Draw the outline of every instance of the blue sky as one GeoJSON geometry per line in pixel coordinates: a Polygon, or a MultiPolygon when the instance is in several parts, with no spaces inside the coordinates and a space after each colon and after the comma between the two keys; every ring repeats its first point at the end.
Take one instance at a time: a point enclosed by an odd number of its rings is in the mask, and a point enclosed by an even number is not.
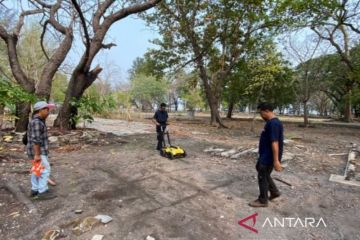
{"type": "Polygon", "coordinates": [[[120,69],[121,75],[122,80],[126,80],[127,76],[127,72],[131,67],[134,60],[138,57],[142,57],[149,47],[156,47],[148,41],[157,37],[158,37],[156,32],[147,27],[144,21],[138,18],[130,16],[115,23],[113,25],[108,33],[106,37],[105,43],[113,42],[118,45],[113,47],[109,50],[102,50],[98,55],[95,62],[99,62],[102,67],[107,67],[110,64],[112,68],[116,67],[120,69]],[[105,63],[107,66],[104,66],[105,63]]]}

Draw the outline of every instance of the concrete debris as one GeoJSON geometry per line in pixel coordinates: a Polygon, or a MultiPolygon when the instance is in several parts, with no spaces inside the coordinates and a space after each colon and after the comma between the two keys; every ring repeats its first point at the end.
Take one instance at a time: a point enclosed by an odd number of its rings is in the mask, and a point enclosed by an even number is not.
{"type": "Polygon", "coordinates": [[[307,148],[303,145],[298,145],[294,146],[297,147],[299,149],[305,149],[307,148]]]}
{"type": "Polygon", "coordinates": [[[348,171],[355,171],[356,168],[354,164],[349,164],[348,169],[348,171]]]}
{"type": "Polygon", "coordinates": [[[84,210],[78,209],[76,211],[75,209],[75,214],[81,214],[83,211],[84,210]]]}
{"type": "Polygon", "coordinates": [[[59,141],[58,137],[54,136],[52,136],[48,138],[49,143],[54,143],[59,141]]]}
{"type": "Polygon", "coordinates": [[[147,236],[145,240],[157,240],[155,238],[151,236],[147,236]]]}
{"type": "Polygon", "coordinates": [[[360,173],[357,173],[354,178],[355,178],[356,181],[360,181],[360,173]]]}
{"type": "Polygon", "coordinates": [[[329,157],[334,156],[344,156],[348,154],[349,153],[335,153],[333,154],[328,154],[328,156],[331,156],[329,157]]]}
{"type": "Polygon", "coordinates": [[[238,151],[235,149],[230,149],[232,150],[225,151],[220,154],[221,156],[225,157],[229,157],[236,153],[238,151]]]}
{"type": "Polygon", "coordinates": [[[190,133],[193,135],[208,135],[209,133],[204,132],[200,132],[194,131],[190,133]]]}
{"type": "Polygon", "coordinates": [[[257,149],[255,148],[251,148],[246,150],[245,150],[241,152],[235,154],[230,157],[231,159],[235,159],[239,158],[239,157],[249,153],[254,153],[255,149],[257,153],[257,149]]]}
{"type": "Polygon", "coordinates": [[[227,149],[217,148],[211,147],[209,148],[204,150],[204,152],[215,153],[220,153],[226,150],[227,149]]]}
{"type": "Polygon", "coordinates": [[[339,175],[331,174],[329,180],[329,181],[334,182],[340,183],[353,186],[359,186],[360,188],[360,181],[355,181],[347,180],[346,181],[345,176],[339,175]]]}
{"type": "Polygon", "coordinates": [[[232,159],[236,159],[246,154],[253,153],[257,153],[259,149],[255,148],[250,148],[240,147],[229,149],[217,148],[215,147],[211,147],[206,149],[203,151],[212,155],[230,158],[232,159]]]}
{"type": "Polygon", "coordinates": [[[282,156],[282,160],[280,161],[284,162],[292,160],[295,158],[295,155],[289,152],[284,152],[282,156]]]}
{"type": "Polygon", "coordinates": [[[344,175],[339,175],[331,174],[329,180],[330,181],[336,182],[349,185],[356,186],[360,186],[360,175],[359,171],[356,166],[358,165],[357,161],[359,161],[359,153],[357,150],[357,145],[353,144],[352,143],[352,148],[349,150],[347,163],[345,169],[344,175]]]}
{"type": "Polygon", "coordinates": [[[284,144],[286,145],[290,145],[295,143],[295,141],[293,140],[288,139],[284,139],[284,144]]]}
{"type": "Polygon", "coordinates": [[[102,240],[104,237],[104,235],[94,235],[91,240],[102,240]]]}

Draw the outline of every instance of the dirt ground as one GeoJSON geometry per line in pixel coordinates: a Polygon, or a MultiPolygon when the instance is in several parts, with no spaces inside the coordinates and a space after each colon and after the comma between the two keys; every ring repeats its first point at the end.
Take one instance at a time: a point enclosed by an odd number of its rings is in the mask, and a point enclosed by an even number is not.
{"type": "MultiPolygon", "coordinates": [[[[208,126],[203,119],[189,120],[173,120],[170,126],[173,143],[186,149],[188,156],[184,159],[169,160],[160,156],[155,149],[156,136],[151,131],[150,121],[145,120],[141,123],[131,122],[127,125],[121,120],[97,120],[96,125],[98,129],[119,134],[123,141],[113,142],[103,146],[88,145],[70,146],[51,152],[52,176],[59,183],[53,189],[59,197],[48,201],[33,201],[36,212],[29,213],[29,208],[4,187],[0,188],[0,239],[40,239],[46,231],[61,227],[64,231],[61,239],[91,239],[96,234],[104,235],[104,240],[140,240],[153,238],[157,240],[183,240],[187,239],[206,240],[259,239],[360,239],[360,187],[350,186],[328,181],[330,174],[343,174],[346,164],[346,155],[328,156],[334,153],[347,153],[352,142],[360,145],[360,129],[333,127],[300,128],[296,124],[284,123],[285,136],[294,142],[285,145],[285,150],[292,152],[296,157],[287,163],[285,170],[274,175],[292,184],[293,188],[281,182],[276,183],[282,194],[280,198],[270,203],[268,208],[256,209],[249,207],[248,203],[258,197],[257,174],[255,168],[256,154],[250,153],[238,159],[233,159],[211,155],[203,151],[210,147],[221,147],[229,149],[240,147],[256,147],[264,122],[256,122],[256,135],[249,131],[251,124],[247,121],[226,121],[230,129],[220,129],[208,126]],[[112,217],[113,221],[105,225],[101,224],[77,237],[71,230],[71,223],[77,218],[97,215],[103,213],[112,217]],[[308,218],[323,219],[326,224],[317,227],[261,226],[267,218],[308,218]],[[238,221],[254,213],[258,213],[254,227],[258,234],[239,225],[238,221]],[[129,132],[129,125],[134,129],[145,131],[129,132]],[[75,214],[75,209],[81,209],[83,214],[75,214]]],[[[0,170],[2,185],[9,181],[15,183],[26,197],[30,189],[30,177],[27,171],[29,164],[19,144],[8,145],[1,153],[0,170]]],[[[250,220],[247,225],[254,226],[250,220]]]]}

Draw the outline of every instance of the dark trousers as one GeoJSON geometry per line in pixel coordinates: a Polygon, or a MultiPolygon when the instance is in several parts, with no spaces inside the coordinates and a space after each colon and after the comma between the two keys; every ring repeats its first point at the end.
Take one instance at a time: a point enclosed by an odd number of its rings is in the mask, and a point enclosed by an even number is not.
{"type": "Polygon", "coordinates": [[[167,125],[159,125],[161,126],[156,126],[157,138],[158,143],[157,144],[157,150],[159,150],[163,147],[164,137],[164,133],[166,126],[167,125]]]}
{"type": "Polygon", "coordinates": [[[256,165],[256,169],[258,173],[258,182],[259,186],[260,194],[258,198],[261,203],[267,203],[268,201],[268,191],[270,191],[270,194],[274,195],[279,193],[279,191],[270,175],[273,169],[273,165],[264,165],[258,162],[256,165]]]}

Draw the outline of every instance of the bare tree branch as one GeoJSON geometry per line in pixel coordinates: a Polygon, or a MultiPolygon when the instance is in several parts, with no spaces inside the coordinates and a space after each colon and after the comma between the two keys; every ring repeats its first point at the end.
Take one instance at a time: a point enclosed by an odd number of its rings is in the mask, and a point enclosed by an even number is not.
{"type": "Polygon", "coordinates": [[[86,62],[89,57],[90,51],[90,39],[84,16],[80,8],[80,7],[76,1],[77,0],[71,0],[71,1],[79,15],[82,27],[83,27],[85,38],[85,60],[86,62]]]}
{"type": "Polygon", "coordinates": [[[49,23],[48,19],[47,21],[45,21],[43,28],[43,30],[41,34],[40,41],[41,48],[47,60],[49,60],[49,58],[46,52],[46,50],[43,43],[45,34],[46,32],[46,28],[48,23],[49,23]]]}
{"type": "Polygon", "coordinates": [[[55,15],[58,10],[59,10],[61,6],[62,0],[57,0],[57,3],[52,6],[50,11],[50,15],[49,22],[55,29],[63,34],[66,34],[66,28],[62,25],[55,19],[55,15]]]}
{"type": "Polygon", "coordinates": [[[110,22],[114,22],[126,17],[129,15],[147,10],[155,6],[160,2],[162,1],[160,0],[151,0],[144,3],[137,5],[136,5],[121,9],[121,10],[109,16],[110,22]]]}
{"type": "Polygon", "coordinates": [[[107,44],[102,44],[102,48],[106,49],[110,49],[111,47],[118,46],[114,43],[111,43],[107,44]]]}
{"type": "Polygon", "coordinates": [[[19,18],[19,20],[15,28],[14,29],[14,33],[17,37],[19,35],[22,27],[24,23],[24,18],[27,16],[36,14],[41,13],[42,13],[45,11],[41,9],[33,9],[35,10],[30,10],[22,12],[19,18]]]}
{"type": "Polygon", "coordinates": [[[34,0],[30,1],[33,2],[33,1],[37,3],[44,8],[49,8],[50,9],[53,5],[46,3],[40,0],[34,0]]]}
{"type": "Polygon", "coordinates": [[[101,17],[105,14],[106,10],[114,3],[114,0],[106,0],[106,1],[100,4],[100,2],[98,8],[94,15],[93,20],[93,27],[94,29],[98,29],[100,25],[100,21],[101,17]]]}
{"type": "Polygon", "coordinates": [[[359,34],[360,34],[360,29],[354,27],[353,24],[347,23],[342,23],[345,25],[349,27],[350,27],[351,30],[359,34]]]}

